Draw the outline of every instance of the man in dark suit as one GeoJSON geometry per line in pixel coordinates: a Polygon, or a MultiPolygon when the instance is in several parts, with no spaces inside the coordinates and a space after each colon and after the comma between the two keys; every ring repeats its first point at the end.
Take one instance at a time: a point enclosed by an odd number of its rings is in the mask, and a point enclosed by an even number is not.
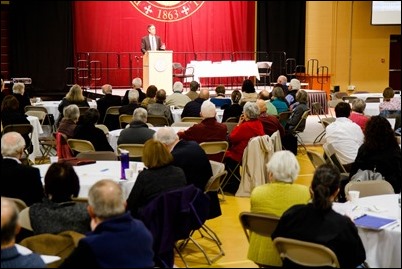
{"type": "Polygon", "coordinates": [[[105,120],[105,115],[108,108],[112,106],[121,106],[121,97],[119,96],[112,95],[112,87],[110,84],[106,84],[102,86],[102,91],[104,95],[104,96],[97,100],[97,108],[99,112],[100,116],[99,118],[101,123],[103,123],[111,130],[119,129],[120,128],[119,123],[118,116],[117,116],[113,118],[110,114],[105,120]]]}
{"type": "Polygon", "coordinates": [[[21,199],[29,206],[37,202],[41,202],[44,197],[44,192],[39,169],[34,167],[28,166],[21,164],[20,159],[22,157],[25,145],[24,139],[18,132],[8,132],[1,137],[1,152],[3,156],[3,160],[1,162],[1,196],[3,196],[21,199]]]}
{"type": "MultiPolygon", "coordinates": [[[[132,88],[138,92],[137,102],[140,104],[146,97],[146,95],[142,90],[142,82],[141,78],[137,77],[132,80],[132,88]]],[[[128,105],[129,103],[128,95],[131,90],[127,90],[124,95],[122,101],[122,105],[128,105]]],[[[132,114],[131,112],[130,114],[132,114]]]]}
{"type": "Polygon", "coordinates": [[[139,107],[140,107],[140,102],[138,101],[139,95],[137,90],[133,89],[129,91],[129,92],[127,95],[128,99],[128,103],[126,105],[122,105],[119,109],[119,113],[120,115],[125,114],[132,115],[135,109],[139,107]]]}
{"type": "Polygon", "coordinates": [[[159,50],[165,50],[165,45],[166,44],[162,43],[160,36],[156,36],[156,29],[154,25],[150,23],[147,28],[149,34],[145,36],[141,39],[141,50],[144,55],[145,53],[145,52],[150,50],[154,51],[159,50]]]}
{"type": "Polygon", "coordinates": [[[200,117],[201,108],[202,104],[204,101],[209,99],[209,90],[207,89],[202,89],[200,92],[199,97],[187,103],[183,109],[181,116],[181,118],[186,117],[200,117]]]}
{"type": "MultiPolygon", "coordinates": [[[[187,185],[193,184],[204,192],[206,184],[212,175],[212,169],[208,157],[203,149],[199,145],[197,142],[193,141],[180,140],[174,129],[171,127],[162,127],[157,130],[154,136],[155,139],[163,143],[171,152],[174,158],[173,165],[182,168],[185,174],[187,182],[187,185]]],[[[221,210],[218,197],[217,192],[208,192],[208,196],[210,197],[210,210],[208,219],[217,217],[221,215],[221,210]]]]}

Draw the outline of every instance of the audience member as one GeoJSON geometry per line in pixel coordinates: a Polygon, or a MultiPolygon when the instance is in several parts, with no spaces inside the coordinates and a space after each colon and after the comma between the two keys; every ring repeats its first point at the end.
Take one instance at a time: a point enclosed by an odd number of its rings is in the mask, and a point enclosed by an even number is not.
{"type": "Polygon", "coordinates": [[[10,91],[9,90],[5,88],[5,83],[2,77],[1,80],[1,85],[0,100],[0,107],[2,103],[5,97],[5,96],[10,95],[10,91]]]}
{"type": "MultiPolygon", "coordinates": [[[[137,101],[139,104],[146,98],[146,94],[142,91],[142,82],[141,78],[137,77],[132,80],[132,86],[133,90],[136,90],[138,94],[137,101]]],[[[124,95],[122,101],[122,105],[128,105],[130,102],[128,95],[131,90],[127,90],[124,95]]],[[[130,114],[132,113],[127,113],[130,114]]],[[[124,114],[123,112],[122,114],[124,114]]]]}
{"type": "Polygon", "coordinates": [[[359,125],[363,132],[364,132],[365,127],[367,122],[369,119],[369,117],[363,114],[366,106],[366,104],[364,100],[359,98],[355,98],[357,99],[352,100],[352,109],[349,119],[359,125]]]}
{"type": "Polygon", "coordinates": [[[299,90],[300,90],[301,86],[301,84],[299,80],[297,79],[291,79],[291,80],[288,86],[288,93],[285,97],[289,105],[290,106],[291,106],[297,101],[296,99],[296,95],[299,90]]]}
{"type": "Polygon", "coordinates": [[[327,143],[331,143],[335,149],[340,162],[345,168],[349,173],[351,165],[356,158],[359,147],[363,144],[364,136],[360,126],[350,120],[349,118],[351,110],[349,103],[341,102],[336,105],[335,110],[336,118],[335,122],[329,124],[326,128],[326,133],[325,138],[327,143]]]}
{"type": "Polygon", "coordinates": [[[170,126],[173,122],[173,118],[172,113],[170,109],[171,108],[164,104],[166,99],[166,91],[162,89],[161,89],[157,91],[155,99],[156,99],[156,102],[152,104],[148,104],[147,110],[149,115],[163,116],[167,118],[170,126]]]}
{"type": "Polygon", "coordinates": [[[57,120],[57,126],[59,123],[64,116],[63,114],[64,108],[71,104],[75,104],[79,107],[89,107],[89,105],[85,97],[83,96],[82,89],[78,84],[74,84],[70,89],[68,93],[63,98],[58,106],[58,110],[60,114],[58,119],[57,120]]]}
{"type": "Polygon", "coordinates": [[[21,227],[19,223],[18,209],[14,202],[4,197],[1,197],[1,268],[47,268],[42,258],[38,254],[34,253],[24,255],[19,252],[15,244],[17,235],[21,227]]]}
{"type": "Polygon", "coordinates": [[[82,234],[90,231],[90,217],[87,211],[87,203],[75,202],[71,199],[78,196],[80,188],[80,184],[79,179],[73,167],[67,163],[52,163],[47,171],[44,180],[45,194],[46,196],[41,203],[36,203],[30,206],[29,213],[31,225],[35,234],[41,234],[46,233],[57,234],[64,231],[75,231],[82,234]]]}
{"type": "Polygon", "coordinates": [[[257,99],[256,103],[260,111],[260,114],[258,118],[261,122],[262,123],[265,134],[269,135],[270,136],[274,133],[279,130],[281,138],[282,137],[283,137],[285,133],[284,128],[281,124],[276,116],[271,115],[267,114],[267,108],[266,103],[265,101],[261,99],[257,99]]]}
{"type": "Polygon", "coordinates": [[[233,90],[231,95],[232,105],[229,105],[231,106],[225,108],[223,114],[222,122],[226,122],[227,119],[231,117],[236,117],[238,122],[238,120],[239,118],[242,113],[243,109],[243,107],[239,104],[242,96],[240,91],[238,90],[233,90]]]}
{"type": "Polygon", "coordinates": [[[227,125],[220,123],[216,120],[216,108],[214,104],[207,100],[202,103],[201,108],[200,114],[203,119],[199,124],[194,125],[187,130],[178,132],[178,135],[180,139],[196,141],[199,144],[203,142],[218,141],[226,140],[227,132],[227,125]]]}
{"type": "Polygon", "coordinates": [[[378,172],[393,186],[395,193],[400,193],[401,189],[401,151],[392,128],[388,120],[380,116],[372,116],[367,123],[364,133],[364,143],[359,147],[357,155],[352,165],[350,172],[350,178],[360,169],[363,170],[370,170],[378,172]]]}
{"type": "Polygon", "coordinates": [[[133,217],[138,217],[139,210],[153,199],[163,192],[182,187],[186,185],[186,178],[183,170],[173,164],[173,156],[165,146],[160,142],[150,138],[144,145],[142,160],[146,168],[140,172],[132,189],[127,200],[127,208],[129,209],[133,217]]]}
{"type": "Polygon", "coordinates": [[[247,102],[249,101],[254,102],[257,100],[257,94],[255,89],[254,84],[251,79],[245,79],[242,84],[241,91],[242,89],[242,97],[240,101],[240,104],[243,105],[247,102]]]}
{"type": "MultiPolygon", "coordinates": [[[[272,156],[267,165],[268,183],[263,185],[258,186],[253,189],[250,199],[251,205],[250,211],[254,213],[262,213],[274,215],[279,217],[290,207],[296,204],[306,204],[310,199],[309,188],[303,185],[293,184],[297,178],[300,171],[300,166],[294,154],[289,151],[277,151],[272,156]]],[[[273,266],[282,266],[282,262],[270,238],[253,233],[250,235],[250,243],[248,253],[248,259],[266,267],[273,266]]]]}
{"type": "Polygon", "coordinates": [[[210,99],[210,100],[216,107],[220,107],[221,109],[225,109],[226,107],[231,105],[232,101],[230,100],[232,99],[226,98],[225,91],[225,87],[224,85],[220,85],[215,88],[216,95],[217,96],[210,99]]]}
{"type": "MultiPolygon", "coordinates": [[[[316,169],[313,178],[310,189],[312,202],[306,205],[295,205],[288,209],[282,216],[276,229],[271,236],[273,241],[276,237],[284,237],[316,243],[321,244],[331,249],[337,256],[341,268],[355,268],[363,264],[366,258],[365,250],[355,225],[349,217],[338,214],[332,208],[332,204],[339,191],[340,181],[340,175],[339,170],[331,165],[325,164],[316,169]]],[[[296,265],[288,260],[284,260],[284,267],[293,267],[296,265]]]]}
{"type": "Polygon", "coordinates": [[[186,94],[191,100],[192,101],[196,99],[199,95],[197,91],[198,91],[200,86],[198,82],[197,81],[193,81],[191,82],[190,83],[190,91],[186,94]]]}
{"type": "MultiPolygon", "coordinates": [[[[30,124],[30,123],[25,114],[20,112],[19,109],[19,102],[15,96],[11,95],[7,95],[4,99],[2,104],[1,105],[1,120],[2,126],[3,128],[9,125],[14,124],[30,124]]],[[[33,153],[33,146],[31,145],[31,141],[30,136],[26,134],[27,135],[23,135],[25,141],[25,145],[30,145],[32,146],[27,149],[29,153],[33,153]]]]}
{"type": "Polygon", "coordinates": [[[153,241],[152,235],[142,222],[132,217],[129,212],[126,212],[126,203],[122,189],[117,183],[111,180],[102,180],[97,182],[90,188],[88,198],[88,211],[91,218],[91,229],[93,230],[80,240],[77,247],[61,266],[62,268],[150,268],[154,266],[153,258],[154,254],[152,249],[153,241]]]}
{"type": "Polygon", "coordinates": [[[19,103],[19,109],[18,109],[20,113],[24,114],[25,112],[24,108],[28,105],[31,105],[29,96],[28,95],[25,91],[25,85],[26,84],[18,82],[20,83],[15,83],[12,88],[13,90],[13,96],[15,96],[19,103]]]}
{"type": "Polygon", "coordinates": [[[147,124],[146,125],[148,113],[144,108],[141,107],[134,110],[133,117],[133,121],[129,125],[129,127],[122,130],[119,136],[117,143],[118,145],[123,144],[144,144],[148,140],[152,138],[155,131],[149,128],[147,124]]]}
{"type": "Polygon", "coordinates": [[[85,113],[79,121],[76,128],[75,127],[74,138],[77,139],[87,140],[92,143],[96,151],[114,151],[110,145],[108,141],[105,132],[95,126],[99,119],[99,114],[98,110],[94,108],[90,108],[85,113]]]}
{"type": "Polygon", "coordinates": [[[149,85],[146,91],[146,98],[141,102],[141,106],[145,108],[147,108],[148,104],[151,104],[155,103],[155,97],[158,89],[157,88],[155,85],[149,85]]]}
{"type": "MultiPolygon", "coordinates": [[[[172,127],[162,127],[155,133],[154,138],[164,144],[172,154],[174,159],[173,165],[182,168],[185,174],[187,185],[193,184],[202,191],[204,191],[208,181],[212,175],[212,169],[208,157],[203,149],[194,141],[187,141],[179,138],[172,127]]],[[[211,200],[210,205],[210,211],[209,218],[213,218],[221,215],[221,210],[217,194],[217,192],[207,192],[211,200]]]]}
{"type": "Polygon", "coordinates": [[[401,110],[401,98],[395,98],[394,95],[394,90],[390,87],[386,87],[383,92],[383,101],[381,104],[380,102],[379,109],[381,113],[384,110],[401,110]]]}
{"type": "Polygon", "coordinates": [[[3,196],[21,199],[29,206],[36,202],[41,202],[44,197],[44,192],[39,169],[38,168],[22,164],[20,160],[23,154],[25,143],[23,138],[18,132],[8,132],[3,134],[1,140],[1,153],[3,157],[1,168],[1,179],[2,181],[1,196],[3,196]]]}
{"type": "MultiPolygon", "coordinates": [[[[234,175],[235,175],[240,179],[239,169],[238,165],[242,160],[243,153],[248,144],[249,141],[252,137],[265,135],[264,129],[262,123],[258,119],[260,112],[258,107],[255,102],[247,102],[243,108],[243,114],[241,115],[237,126],[233,129],[228,138],[230,145],[226,153],[224,162],[225,162],[226,169],[231,175],[230,171],[234,171],[234,175]]],[[[226,185],[224,191],[231,193],[236,193],[240,182],[233,176],[228,176],[226,185]]]]}
{"type": "Polygon", "coordinates": [[[173,92],[171,95],[167,96],[165,104],[170,107],[170,106],[174,106],[176,108],[184,108],[184,107],[187,103],[191,101],[191,99],[186,95],[182,94],[183,90],[183,83],[179,81],[176,81],[173,86],[173,92]]]}
{"type": "Polygon", "coordinates": [[[276,107],[278,115],[279,114],[289,110],[289,106],[286,99],[283,91],[282,88],[276,85],[275,85],[271,93],[272,93],[272,96],[271,103],[276,107]]]}
{"type": "Polygon", "coordinates": [[[64,108],[63,113],[64,116],[60,122],[57,131],[62,133],[66,136],[67,140],[68,138],[72,138],[74,136],[74,132],[77,125],[78,124],[76,124],[80,116],[79,106],[73,104],[64,108]]]}
{"type": "Polygon", "coordinates": [[[276,108],[271,102],[271,94],[266,90],[261,90],[258,95],[258,99],[260,99],[264,100],[267,108],[266,109],[266,113],[269,115],[274,115],[274,116],[278,115],[277,109],[276,108]]]}
{"type": "Polygon", "coordinates": [[[106,115],[106,112],[109,107],[114,106],[121,106],[121,98],[120,96],[112,95],[112,86],[109,84],[105,84],[101,87],[102,89],[102,93],[105,95],[96,101],[97,103],[97,111],[98,109],[100,115],[99,117],[100,123],[106,124],[105,125],[109,128],[107,129],[112,130],[119,129],[120,128],[117,115],[106,115]]]}
{"type": "Polygon", "coordinates": [[[181,118],[186,117],[200,117],[201,106],[204,101],[209,99],[209,90],[207,89],[201,89],[200,92],[199,97],[187,103],[184,108],[181,115],[181,118]]]}
{"type": "Polygon", "coordinates": [[[139,95],[137,90],[133,89],[134,90],[129,90],[127,95],[128,97],[128,104],[122,105],[119,109],[119,115],[125,114],[132,115],[135,109],[139,107],[140,107],[139,102],[139,95]]]}
{"type": "Polygon", "coordinates": [[[285,96],[288,94],[287,77],[284,75],[280,75],[277,79],[277,84],[280,84],[280,88],[281,87],[283,91],[285,96]]]}

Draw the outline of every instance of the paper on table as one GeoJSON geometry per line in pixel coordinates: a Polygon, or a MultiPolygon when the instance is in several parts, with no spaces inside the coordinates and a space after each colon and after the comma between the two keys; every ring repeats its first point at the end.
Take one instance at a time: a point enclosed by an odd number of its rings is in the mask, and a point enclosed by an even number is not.
{"type": "Polygon", "coordinates": [[[379,230],[383,229],[392,224],[397,223],[397,219],[393,219],[378,217],[366,214],[362,216],[354,219],[354,222],[356,226],[369,229],[379,230]]]}
{"type": "MultiPolygon", "coordinates": [[[[57,261],[61,259],[59,256],[45,255],[40,255],[43,261],[47,264],[57,261]]],[[[16,247],[18,252],[23,255],[27,255],[32,253],[32,250],[29,249],[21,245],[17,244],[15,244],[16,247]]]]}

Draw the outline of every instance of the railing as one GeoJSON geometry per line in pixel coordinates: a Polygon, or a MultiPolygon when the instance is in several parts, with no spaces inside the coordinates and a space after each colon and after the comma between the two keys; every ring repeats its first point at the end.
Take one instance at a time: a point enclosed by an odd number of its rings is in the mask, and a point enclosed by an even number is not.
{"type": "MultiPolygon", "coordinates": [[[[74,66],[66,67],[66,85],[70,86],[74,84],[78,84],[85,89],[99,89],[102,85],[107,83],[113,85],[114,88],[130,88],[134,77],[143,77],[143,54],[140,52],[80,52],[75,54],[74,66]]],[[[194,60],[199,61],[207,60],[212,61],[217,61],[228,60],[233,61],[244,60],[267,61],[273,62],[273,68],[278,71],[273,75],[274,79],[284,70],[286,53],[284,52],[264,52],[255,51],[251,52],[173,52],[173,62],[179,62],[184,66],[194,60]]],[[[232,78],[230,82],[226,81],[222,84],[241,84],[244,78],[232,78]]],[[[211,81],[211,84],[216,84],[216,81],[211,81]]]]}

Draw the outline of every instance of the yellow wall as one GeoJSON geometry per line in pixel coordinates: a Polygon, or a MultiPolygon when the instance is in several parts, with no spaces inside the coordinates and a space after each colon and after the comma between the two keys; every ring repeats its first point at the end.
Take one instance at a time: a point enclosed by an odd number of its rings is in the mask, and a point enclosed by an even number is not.
{"type": "Polygon", "coordinates": [[[335,84],[340,86],[341,91],[346,91],[348,85],[355,85],[357,90],[365,90],[371,92],[382,92],[384,88],[388,86],[389,82],[389,56],[390,34],[401,34],[401,26],[372,26],[370,22],[371,20],[371,1],[307,1],[306,12],[306,45],[305,50],[306,66],[309,59],[319,59],[319,66],[328,66],[331,77],[331,90],[335,84]]]}

